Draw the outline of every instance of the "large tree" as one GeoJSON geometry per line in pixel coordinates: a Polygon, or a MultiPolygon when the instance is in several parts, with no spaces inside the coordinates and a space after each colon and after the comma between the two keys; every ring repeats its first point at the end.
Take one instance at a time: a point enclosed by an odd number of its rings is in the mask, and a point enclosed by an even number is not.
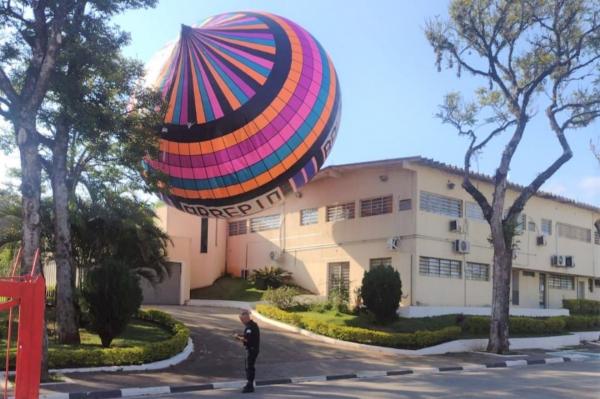
{"type": "Polygon", "coordinates": [[[514,239],[518,219],[527,202],[552,175],[574,155],[565,134],[569,130],[586,127],[600,115],[600,93],[598,84],[600,76],[600,5],[596,0],[452,0],[449,9],[449,19],[435,19],[427,22],[426,35],[436,54],[438,70],[445,66],[456,69],[459,75],[465,72],[483,83],[467,101],[458,92],[447,95],[439,113],[443,121],[455,127],[459,134],[468,137],[469,143],[464,159],[463,187],[479,205],[491,229],[491,240],[493,247],[493,274],[492,313],[488,351],[502,353],[509,349],[508,329],[510,277],[515,246],[514,239]],[[560,155],[540,171],[535,178],[520,191],[512,203],[506,202],[507,178],[515,154],[524,136],[530,129],[530,123],[535,117],[547,119],[547,140],[554,139],[560,149],[560,155]],[[487,196],[472,182],[470,169],[473,156],[484,150],[491,141],[503,135],[509,135],[493,177],[493,193],[487,196]]]}
{"type": "MultiPolygon", "coordinates": [[[[121,54],[122,47],[128,43],[128,35],[109,25],[106,19],[92,13],[81,17],[83,21],[77,32],[66,31],[62,52],[52,75],[47,98],[43,105],[40,119],[42,152],[42,164],[51,181],[54,216],[54,257],[57,267],[57,336],[60,343],[79,343],[77,320],[73,298],[75,269],[71,254],[71,237],[69,215],[69,206],[74,206],[74,196],[77,186],[90,169],[102,169],[101,177],[110,179],[126,174],[125,170],[134,169],[139,163],[140,156],[134,165],[129,164],[131,157],[123,155],[131,149],[129,137],[136,137],[141,133],[138,125],[151,134],[141,135],[149,139],[139,148],[149,151],[155,146],[154,126],[142,125],[143,119],[136,116],[141,112],[139,108],[147,106],[147,97],[138,86],[143,77],[143,67],[140,63],[126,59],[121,54]],[[107,173],[108,168],[122,173],[107,173]],[[138,100],[133,100],[134,94],[138,94],[138,100]],[[135,125],[129,122],[133,118],[135,125]]],[[[144,113],[152,122],[154,113],[146,107],[144,113]]]]}

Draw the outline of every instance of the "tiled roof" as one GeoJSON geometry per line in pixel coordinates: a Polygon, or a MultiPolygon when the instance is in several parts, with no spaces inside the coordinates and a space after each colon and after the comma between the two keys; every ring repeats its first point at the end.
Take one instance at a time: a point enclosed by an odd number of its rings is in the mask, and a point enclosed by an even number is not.
{"type": "MultiPolygon", "coordinates": [[[[451,165],[428,158],[417,156],[406,157],[372,161],[327,166],[320,171],[318,175],[326,175],[329,171],[349,169],[355,169],[365,167],[375,167],[396,166],[407,162],[421,165],[444,171],[458,176],[462,176],[464,172],[463,168],[451,165]]],[[[569,198],[546,192],[538,191],[535,196],[574,206],[595,212],[600,214],[600,207],[594,206],[590,204],[579,202],[569,198]]],[[[471,172],[471,178],[484,182],[493,183],[492,176],[480,173],[471,172]]],[[[514,190],[519,191],[523,190],[525,187],[521,185],[509,182],[508,187],[514,190]]]]}

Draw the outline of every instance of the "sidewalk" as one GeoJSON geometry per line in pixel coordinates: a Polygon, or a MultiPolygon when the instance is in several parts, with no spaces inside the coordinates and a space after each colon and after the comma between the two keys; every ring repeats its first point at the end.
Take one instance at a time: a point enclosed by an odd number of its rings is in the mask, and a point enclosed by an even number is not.
{"type": "MultiPolygon", "coordinates": [[[[242,327],[237,317],[238,311],[233,309],[201,307],[159,307],[190,326],[195,351],[185,362],[162,371],[71,374],[66,376],[67,382],[42,386],[42,396],[63,393],[77,393],[114,390],[114,396],[105,393],[103,397],[120,397],[120,389],[144,387],[179,387],[242,380],[244,376],[244,349],[230,337],[242,327]]],[[[434,369],[442,370],[497,364],[505,361],[526,360],[534,364],[549,356],[543,351],[520,351],[518,356],[501,357],[484,353],[467,353],[414,357],[376,353],[355,349],[341,348],[305,337],[295,333],[280,330],[264,323],[259,323],[261,330],[261,351],[257,363],[257,381],[274,381],[315,376],[329,376],[352,375],[365,372],[384,372],[397,370],[430,371],[434,369]]]]}

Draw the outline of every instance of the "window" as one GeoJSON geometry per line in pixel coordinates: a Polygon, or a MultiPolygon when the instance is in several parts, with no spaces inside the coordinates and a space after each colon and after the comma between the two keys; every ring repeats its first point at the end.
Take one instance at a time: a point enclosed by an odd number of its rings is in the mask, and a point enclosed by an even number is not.
{"type": "Polygon", "coordinates": [[[460,261],[451,260],[426,257],[420,257],[419,268],[419,273],[422,275],[452,278],[462,278],[461,270],[462,266],[460,261]]]}
{"type": "Polygon", "coordinates": [[[207,253],[208,241],[208,218],[204,217],[201,220],[200,244],[200,252],[203,253],[207,253]]]}
{"type": "Polygon", "coordinates": [[[468,218],[480,221],[486,221],[482,210],[478,203],[471,202],[467,202],[466,205],[466,214],[467,218],[468,218]]]}
{"type": "Polygon", "coordinates": [[[562,223],[557,223],[557,227],[558,235],[561,237],[587,242],[591,242],[591,230],[589,229],[562,223]]]}
{"type": "Polygon", "coordinates": [[[387,257],[389,258],[378,258],[370,259],[369,266],[369,270],[371,270],[376,267],[383,266],[392,266],[392,262],[391,258],[387,257]]]}
{"type": "Polygon", "coordinates": [[[355,215],[355,202],[349,202],[343,204],[327,206],[326,211],[326,222],[338,221],[343,220],[354,219],[355,215]]]}
{"type": "Polygon", "coordinates": [[[247,233],[247,221],[245,220],[242,220],[238,221],[230,222],[228,225],[229,236],[242,235],[247,233]]]}
{"type": "Polygon", "coordinates": [[[303,225],[308,225],[317,224],[318,222],[318,208],[310,208],[308,209],[302,209],[300,212],[300,224],[303,225]]]}
{"type": "Polygon", "coordinates": [[[455,199],[431,193],[427,192],[421,191],[420,198],[420,209],[429,212],[458,218],[462,217],[462,200],[455,199]]]}
{"type": "Polygon", "coordinates": [[[479,263],[467,262],[465,270],[465,278],[471,280],[489,281],[489,265],[479,263]]]}
{"type": "Polygon", "coordinates": [[[523,234],[525,230],[527,222],[526,223],[527,218],[525,214],[524,213],[520,213],[517,217],[517,224],[515,230],[517,234],[523,234]]]}
{"type": "Polygon", "coordinates": [[[529,221],[528,224],[528,231],[533,232],[537,231],[536,230],[536,223],[532,221],[529,221]]]}
{"type": "Polygon", "coordinates": [[[378,215],[392,213],[392,197],[390,194],[389,196],[373,198],[372,199],[360,200],[360,207],[361,217],[375,216],[378,215]]]}
{"type": "Polygon", "coordinates": [[[333,263],[328,263],[328,294],[338,294],[347,300],[349,297],[349,262],[337,262],[333,263]]]}
{"type": "Polygon", "coordinates": [[[253,218],[250,221],[250,228],[251,232],[257,232],[276,229],[280,227],[280,217],[279,213],[274,215],[270,215],[253,218]]]}
{"type": "Polygon", "coordinates": [[[552,288],[561,289],[574,290],[574,276],[558,275],[549,275],[549,287],[552,288]]]}
{"type": "Polygon", "coordinates": [[[403,200],[399,200],[399,211],[404,211],[411,210],[412,208],[412,200],[410,199],[401,199],[403,200]]]}
{"type": "Polygon", "coordinates": [[[596,230],[594,233],[594,244],[599,245],[600,245],[600,235],[596,230]]]}
{"type": "Polygon", "coordinates": [[[547,235],[552,235],[552,221],[548,219],[541,219],[541,230],[542,234],[547,235]]]}
{"type": "Polygon", "coordinates": [[[594,281],[594,285],[596,288],[600,288],[600,279],[595,279],[594,281]]]}
{"type": "Polygon", "coordinates": [[[523,276],[531,277],[535,277],[535,272],[529,271],[523,271],[523,276]]]}

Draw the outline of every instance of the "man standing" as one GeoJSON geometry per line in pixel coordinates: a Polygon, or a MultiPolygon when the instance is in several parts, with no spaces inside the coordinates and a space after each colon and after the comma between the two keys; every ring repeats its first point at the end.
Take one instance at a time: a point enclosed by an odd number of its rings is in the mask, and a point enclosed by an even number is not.
{"type": "Polygon", "coordinates": [[[245,325],[243,334],[237,334],[236,338],[243,342],[247,352],[246,365],[246,371],[247,383],[241,392],[246,393],[254,392],[255,365],[256,359],[259,353],[260,339],[260,333],[258,325],[251,319],[249,310],[243,310],[239,315],[240,321],[245,325]]]}

